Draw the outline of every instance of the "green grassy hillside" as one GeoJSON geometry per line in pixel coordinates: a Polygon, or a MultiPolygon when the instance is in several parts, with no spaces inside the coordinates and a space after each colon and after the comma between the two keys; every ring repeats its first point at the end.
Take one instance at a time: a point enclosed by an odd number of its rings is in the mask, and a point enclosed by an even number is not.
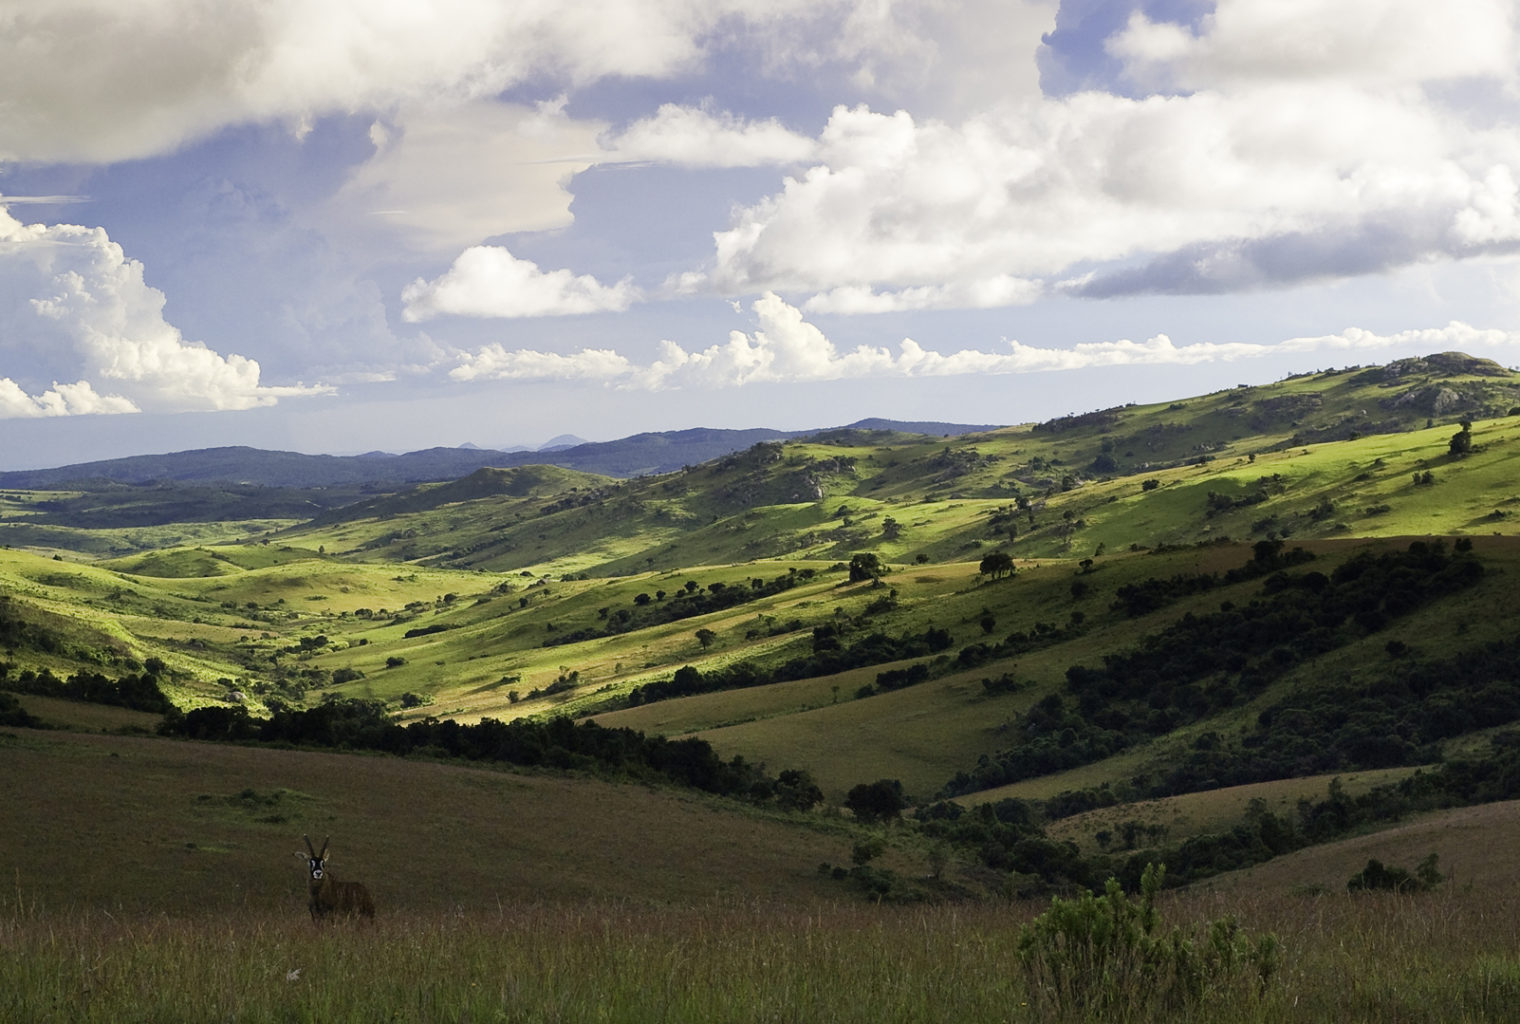
{"type": "MultiPolygon", "coordinates": [[[[708,743],[723,757],[807,772],[836,806],[860,784],[894,779],[913,805],[952,800],[974,814],[1027,805],[1053,835],[1090,853],[1127,821],[1151,822],[1155,802],[1340,773],[1387,780],[1505,745],[1520,713],[1511,645],[1520,541],[1520,376],[1486,361],[1452,354],[1294,377],[1277,383],[949,438],[857,429],[762,444],[672,473],[620,480],[545,465],[479,470],[457,481],[314,505],[302,520],[163,523],[189,500],[172,487],[0,494],[0,685],[53,694],[38,676],[149,674],[180,709],[242,707],[255,715],[349,699],[377,702],[400,722],[568,717],[708,743]]],[[[1239,801],[1223,812],[1167,811],[1170,831],[1145,833],[1157,847],[1243,819],[1239,801]]]]}

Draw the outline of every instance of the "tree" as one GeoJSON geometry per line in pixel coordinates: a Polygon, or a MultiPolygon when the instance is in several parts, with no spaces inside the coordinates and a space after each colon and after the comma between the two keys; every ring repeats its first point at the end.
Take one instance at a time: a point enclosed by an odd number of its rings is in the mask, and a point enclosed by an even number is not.
{"type": "Polygon", "coordinates": [[[1451,455],[1458,458],[1463,457],[1470,453],[1472,448],[1471,422],[1464,419],[1461,423],[1461,430],[1452,436],[1449,442],[1449,450],[1451,455]]]}
{"type": "Polygon", "coordinates": [[[882,535],[884,540],[889,541],[896,540],[901,534],[902,528],[900,523],[891,516],[886,516],[882,522],[882,535]]]}
{"type": "Polygon", "coordinates": [[[852,558],[849,564],[849,581],[853,583],[870,580],[879,585],[881,575],[886,574],[886,567],[875,553],[857,553],[852,558]]]}
{"type": "Polygon", "coordinates": [[[992,577],[994,580],[1013,575],[1015,568],[1012,557],[1004,551],[995,551],[984,557],[979,564],[979,574],[992,577]]]}
{"type": "Polygon", "coordinates": [[[859,819],[866,822],[887,821],[897,819],[908,803],[900,781],[893,779],[880,779],[873,783],[856,785],[847,793],[846,806],[859,819]]]}
{"type": "Polygon", "coordinates": [[[806,811],[823,802],[824,795],[809,773],[803,770],[787,769],[778,775],[775,791],[778,804],[787,809],[806,811]]]}
{"type": "Polygon", "coordinates": [[[695,631],[695,636],[704,651],[708,649],[717,640],[717,634],[713,630],[706,628],[701,628],[695,631]]]}

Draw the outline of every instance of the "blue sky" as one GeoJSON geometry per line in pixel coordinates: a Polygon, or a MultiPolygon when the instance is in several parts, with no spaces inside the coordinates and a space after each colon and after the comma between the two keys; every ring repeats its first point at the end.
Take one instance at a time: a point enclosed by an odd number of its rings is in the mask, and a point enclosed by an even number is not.
{"type": "Polygon", "coordinates": [[[1174,398],[1308,370],[1456,349],[1515,365],[1520,355],[1520,16],[1511,0],[1065,0],[517,0],[250,0],[0,0],[0,469],[228,444],[318,452],[398,451],[439,445],[532,446],[566,432],[597,440],[685,426],[815,428],[871,416],[1012,424],[1119,403],[1174,398]]]}

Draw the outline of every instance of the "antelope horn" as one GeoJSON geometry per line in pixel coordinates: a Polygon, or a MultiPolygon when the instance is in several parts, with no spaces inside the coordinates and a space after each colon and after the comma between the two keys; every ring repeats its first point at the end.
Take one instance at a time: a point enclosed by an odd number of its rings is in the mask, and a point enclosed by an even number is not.
{"type": "Polygon", "coordinates": [[[326,853],[330,840],[330,836],[324,838],[321,851],[318,855],[318,859],[325,859],[326,853]]]}
{"type": "Polygon", "coordinates": [[[304,839],[309,853],[312,859],[317,859],[317,856],[313,848],[309,835],[302,834],[304,839]]]}

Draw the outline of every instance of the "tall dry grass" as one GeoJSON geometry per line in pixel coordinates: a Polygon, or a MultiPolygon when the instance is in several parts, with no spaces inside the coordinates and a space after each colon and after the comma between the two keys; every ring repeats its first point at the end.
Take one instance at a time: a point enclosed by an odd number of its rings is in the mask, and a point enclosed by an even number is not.
{"type": "MultiPolygon", "coordinates": [[[[679,1022],[979,1022],[1036,1020],[1016,959],[1019,928],[1044,907],[1018,904],[905,908],[831,905],[813,909],[730,903],[685,907],[586,904],[483,907],[464,913],[408,913],[365,926],[318,927],[296,915],[174,917],[45,914],[13,901],[0,908],[0,1019],[44,1022],[307,1021],[334,1024],[350,1021],[679,1022]]],[[[1253,932],[1275,931],[1283,945],[1282,967],[1265,991],[1233,991],[1167,1020],[1391,1022],[1512,1021],[1520,1009],[1520,894],[1456,893],[1419,896],[1179,897],[1162,901],[1164,920],[1184,924],[1232,912],[1253,932]]]]}

